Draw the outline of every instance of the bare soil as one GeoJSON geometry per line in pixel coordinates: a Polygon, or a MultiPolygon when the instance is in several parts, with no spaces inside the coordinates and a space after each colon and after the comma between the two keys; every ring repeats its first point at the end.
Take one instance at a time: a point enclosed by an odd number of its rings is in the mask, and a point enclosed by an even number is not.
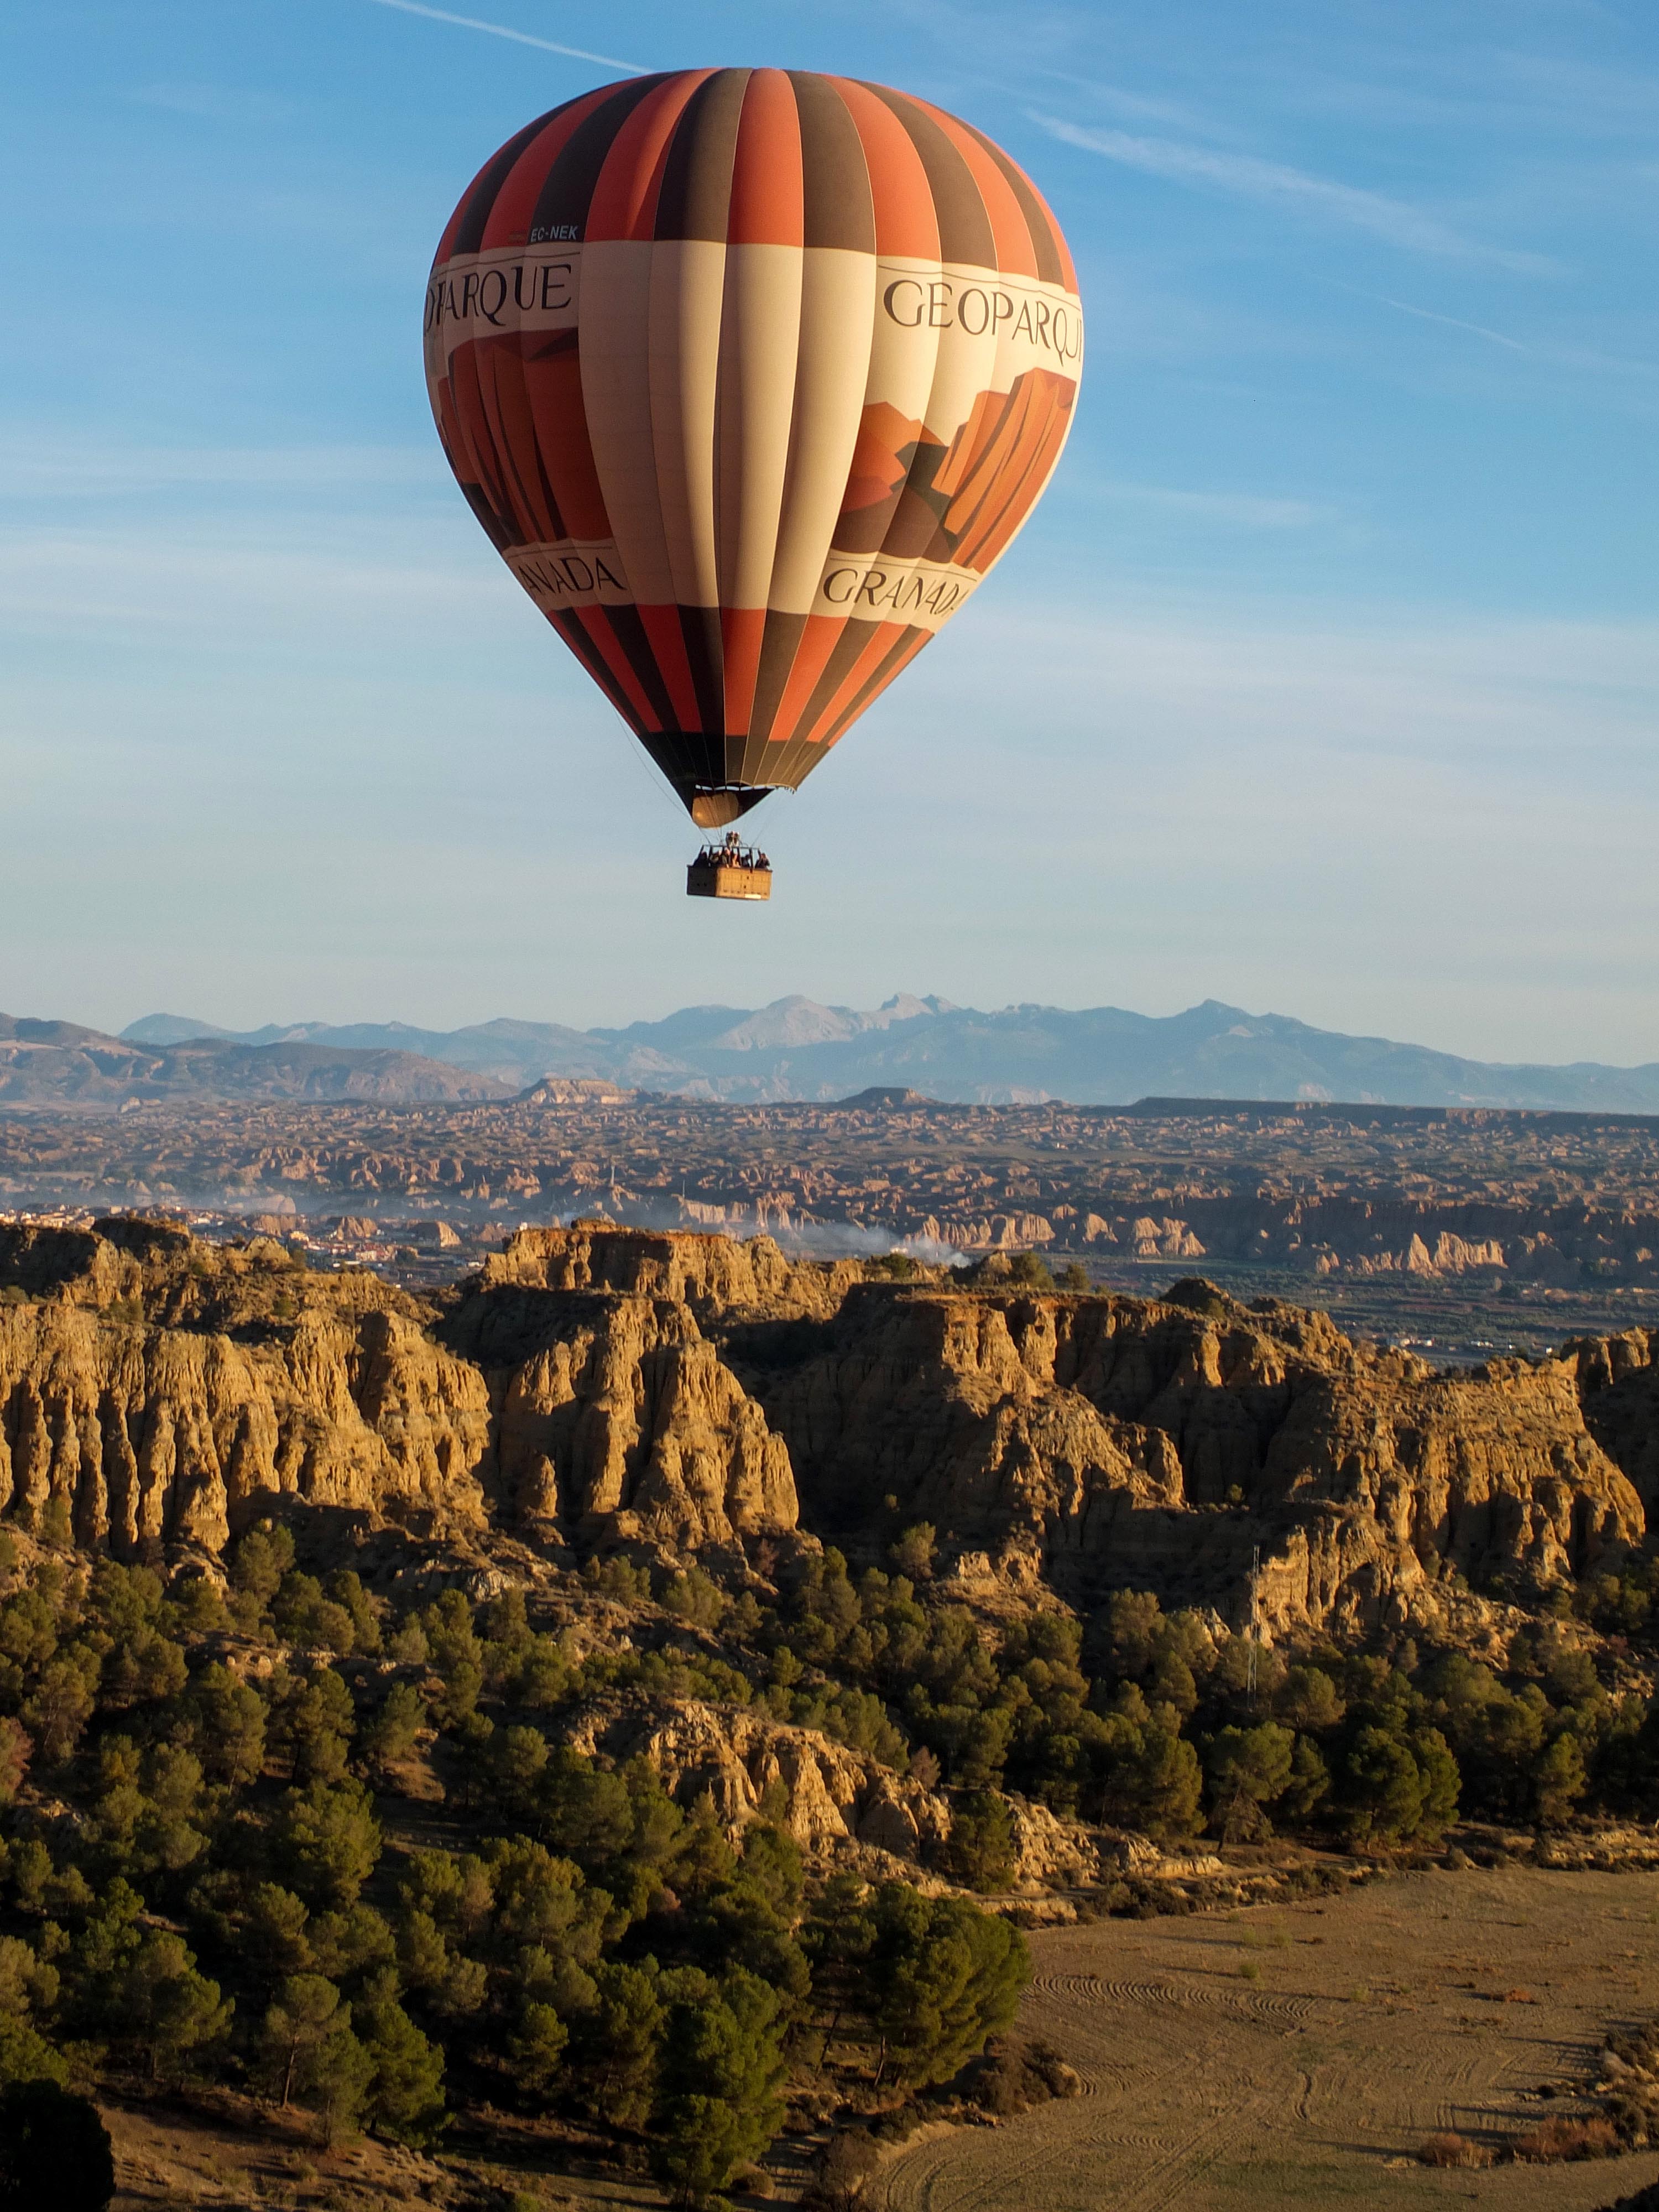
{"type": "Polygon", "coordinates": [[[957,2130],[905,2153],[885,2167],[877,2183],[879,2212],[1243,2212],[1247,2206],[1386,2208],[1473,2202],[1500,2212],[1584,2212],[1659,2178],[1659,2153],[1580,2164],[1434,2171],[1415,2162],[1426,2136],[1449,2130],[1492,2148],[1547,2116],[1587,2112],[1604,2033],[1659,2011],[1659,1875],[1579,1874],[1518,1869],[1405,1874],[1312,1903],[1254,1907],[1221,1917],[1108,1921],[1032,1935],[1036,1976],[1020,2026],[1054,2044],[1084,2078],[1085,2094],[1000,2124],[957,2130]]]}

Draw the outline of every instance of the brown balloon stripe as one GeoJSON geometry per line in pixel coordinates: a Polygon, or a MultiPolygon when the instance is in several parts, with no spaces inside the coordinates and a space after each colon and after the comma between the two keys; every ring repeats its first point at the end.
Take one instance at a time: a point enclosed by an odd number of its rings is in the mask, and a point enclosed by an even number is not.
{"type": "Polygon", "coordinates": [[[641,721],[628,696],[605,656],[601,653],[576,610],[568,610],[548,613],[547,619],[636,735],[643,734],[641,721]]]}
{"type": "Polygon", "coordinates": [[[921,161],[932,196],[939,233],[939,258],[946,262],[992,269],[1000,267],[992,221],[973,174],[959,149],[917,100],[873,84],[866,87],[892,112],[908,134],[921,161]]]}
{"type": "Polygon", "coordinates": [[[689,101],[668,149],[656,211],[654,238],[725,242],[738,128],[750,71],[739,70],[717,70],[702,82],[689,101]]]}

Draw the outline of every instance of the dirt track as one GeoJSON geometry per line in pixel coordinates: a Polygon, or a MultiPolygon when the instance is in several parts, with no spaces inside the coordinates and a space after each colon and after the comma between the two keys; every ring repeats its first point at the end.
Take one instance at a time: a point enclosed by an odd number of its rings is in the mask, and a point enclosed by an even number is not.
{"type": "Polygon", "coordinates": [[[1535,2088],[1585,2084],[1607,2027],[1659,2012],[1659,1876],[1576,1875],[1517,1870],[1406,1875],[1316,1904],[1251,1909],[1227,1917],[1107,1922],[1032,1936],[1036,1974],[1021,2025],[1054,2042],[1085,2077],[1085,2095],[990,2129],[957,2130],[899,2157],[882,2175],[878,2205],[894,2212],[1237,2212],[1251,2204],[1366,2209],[1472,2201],[1500,2212],[1583,2212],[1659,2178],[1659,2154],[1582,2165],[1431,2172],[1412,2155],[1425,2136],[1447,2128],[1492,2144],[1549,2115],[1585,2109],[1569,2094],[1545,2102],[1535,2088]]]}

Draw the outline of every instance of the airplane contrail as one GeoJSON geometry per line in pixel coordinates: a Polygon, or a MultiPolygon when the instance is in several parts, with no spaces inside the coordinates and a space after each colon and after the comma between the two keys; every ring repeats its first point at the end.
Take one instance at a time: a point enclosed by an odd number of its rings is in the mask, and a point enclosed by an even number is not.
{"type": "Polygon", "coordinates": [[[632,70],[640,68],[637,64],[550,41],[508,27],[419,3],[419,0],[374,0],[374,3],[432,20],[483,32],[554,53],[632,70]]]}

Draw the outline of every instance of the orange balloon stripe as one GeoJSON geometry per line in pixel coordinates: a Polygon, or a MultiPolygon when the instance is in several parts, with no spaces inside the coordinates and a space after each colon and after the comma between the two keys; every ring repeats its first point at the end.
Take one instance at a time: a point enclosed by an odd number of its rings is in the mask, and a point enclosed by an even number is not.
{"type": "Polygon", "coordinates": [[[933,109],[942,123],[947,122],[976,146],[1005,183],[1018,206],[1036,258],[1036,273],[1042,282],[1054,283],[1074,294],[1077,290],[1075,274],[1057,223],[1025,172],[988,137],[973,125],[933,109]]]}
{"type": "Polygon", "coordinates": [[[848,109],[863,145],[874,204],[878,257],[938,260],[940,250],[939,228],[924,167],[907,131],[888,106],[859,82],[837,76],[830,80],[848,109]]]}
{"type": "Polygon", "coordinates": [[[947,113],[927,102],[918,100],[917,104],[942,131],[966,163],[991,222],[1000,273],[1036,278],[1039,276],[1036,254],[1024,215],[1007,180],[969,131],[947,113]]]}
{"type": "Polygon", "coordinates": [[[769,733],[774,742],[789,744],[822,677],[834,647],[846,627],[846,617],[811,615],[807,617],[805,628],[769,733]]]}
{"type": "Polygon", "coordinates": [[[893,111],[908,136],[922,163],[939,226],[941,258],[946,262],[987,267],[995,266],[994,230],[971,170],[953,142],[939,129],[920,101],[890,88],[871,86],[871,89],[893,111]]]}
{"type": "Polygon", "coordinates": [[[725,684],[725,728],[727,738],[744,738],[749,732],[766,620],[765,609],[720,609],[725,684]]]}
{"type": "Polygon", "coordinates": [[[701,727],[699,705],[678,605],[639,604],[637,611],[659,673],[674,713],[674,725],[685,731],[701,727]]]}
{"type": "Polygon", "coordinates": [[[848,622],[848,632],[854,637],[864,632],[853,660],[802,735],[808,743],[820,744],[851,700],[856,696],[896,640],[909,626],[901,623],[881,622],[874,623],[856,620],[848,622]]]}
{"type": "Polygon", "coordinates": [[[799,124],[793,88],[785,71],[762,68],[752,72],[745,92],[738,131],[728,207],[727,242],[732,246],[767,244],[801,246],[804,242],[804,185],[799,124]]]}
{"type": "Polygon", "coordinates": [[[485,222],[481,244],[483,251],[526,245],[532,214],[548,171],[580,125],[617,89],[614,85],[605,85],[554,111],[546,128],[524,148],[495,197],[485,222]]]}
{"type": "Polygon", "coordinates": [[[641,731],[658,731],[664,726],[662,719],[654,710],[644,688],[607,617],[607,611],[602,606],[591,606],[574,610],[578,620],[627,698],[641,731]]]}

